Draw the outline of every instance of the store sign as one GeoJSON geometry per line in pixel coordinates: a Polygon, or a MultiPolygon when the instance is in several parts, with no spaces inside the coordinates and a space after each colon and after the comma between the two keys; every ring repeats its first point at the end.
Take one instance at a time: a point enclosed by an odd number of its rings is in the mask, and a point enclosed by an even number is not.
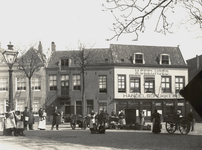
{"type": "Polygon", "coordinates": [[[177,103],[177,106],[184,106],[184,103],[177,103]]]}
{"type": "Polygon", "coordinates": [[[155,106],[162,106],[162,103],[155,103],[155,106]]]}
{"type": "Polygon", "coordinates": [[[169,75],[169,71],[165,69],[135,69],[135,75],[169,75]]]}
{"type": "Polygon", "coordinates": [[[168,98],[181,98],[181,95],[180,94],[168,93],[164,94],[160,94],[158,95],[153,93],[147,94],[139,94],[141,93],[137,94],[133,93],[127,93],[129,94],[125,93],[123,94],[123,98],[162,98],[160,99],[165,98],[165,99],[168,98]]]}
{"type": "Polygon", "coordinates": [[[174,104],[172,103],[166,103],[166,106],[174,106],[174,104]]]}

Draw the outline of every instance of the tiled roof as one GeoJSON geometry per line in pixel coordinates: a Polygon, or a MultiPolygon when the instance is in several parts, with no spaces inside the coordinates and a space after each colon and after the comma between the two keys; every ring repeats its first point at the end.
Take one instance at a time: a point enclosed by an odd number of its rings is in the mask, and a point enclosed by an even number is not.
{"type": "Polygon", "coordinates": [[[170,56],[171,65],[180,65],[185,66],[186,64],[181,53],[179,48],[177,47],[171,47],[155,46],[151,46],[133,45],[125,45],[111,44],[110,47],[113,55],[114,61],[114,63],[131,63],[131,60],[134,53],[138,53],[139,52],[144,54],[144,56],[145,64],[150,65],[159,65],[159,56],[162,54],[169,54],[170,56]],[[122,58],[125,61],[121,61],[122,58]]]}
{"type": "MultiPolygon", "coordinates": [[[[171,65],[178,66],[186,66],[186,64],[181,53],[180,49],[177,47],[172,47],[154,46],[150,46],[126,45],[112,44],[111,43],[110,48],[100,49],[86,49],[86,55],[90,50],[90,56],[87,62],[89,64],[113,63],[114,64],[121,63],[128,64],[132,64],[132,58],[133,54],[139,52],[144,54],[144,58],[146,66],[147,65],[159,65],[159,56],[162,54],[169,54],[170,56],[171,65]]],[[[79,51],[75,50],[73,51],[56,51],[53,53],[48,66],[49,68],[56,67],[57,67],[59,62],[60,58],[65,57],[69,58],[71,55],[75,55],[75,53],[79,54],[79,51]]]]}

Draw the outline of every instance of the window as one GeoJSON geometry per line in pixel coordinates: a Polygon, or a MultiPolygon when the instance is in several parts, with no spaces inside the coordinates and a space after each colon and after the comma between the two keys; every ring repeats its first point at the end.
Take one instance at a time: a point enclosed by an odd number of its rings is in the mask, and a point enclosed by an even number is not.
{"type": "Polygon", "coordinates": [[[40,107],[40,100],[38,98],[37,100],[33,100],[33,106],[32,104],[33,110],[33,112],[34,114],[38,114],[38,111],[40,107]]]}
{"type": "Polygon", "coordinates": [[[107,76],[99,76],[99,93],[107,93],[107,76]]]}
{"type": "Polygon", "coordinates": [[[67,95],[69,92],[69,75],[61,75],[61,94],[63,95],[67,95]]]}
{"type": "Polygon", "coordinates": [[[126,92],[126,76],[124,75],[118,75],[118,92],[126,92]]]}
{"type": "Polygon", "coordinates": [[[87,114],[90,114],[93,109],[93,100],[87,100],[87,114]]]}
{"type": "Polygon", "coordinates": [[[69,66],[69,64],[68,59],[61,59],[61,67],[65,66],[69,66]]]}
{"type": "Polygon", "coordinates": [[[8,91],[8,78],[0,78],[0,91],[8,91]]]}
{"type": "Polygon", "coordinates": [[[140,78],[138,77],[130,77],[130,91],[131,93],[136,92],[140,93],[140,78]]]}
{"type": "Polygon", "coordinates": [[[81,90],[81,80],[80,75],[73,75],[73,90],[81,90]]]}
{"type": "Polygon", "coordinates": [[[26,90],[26,78],[18,77],[17,80],[17,88],[18,92],[20,90],[26,90]]]}
{"type": "Polygon", "coordinates": [[[142,64],[143,62],[143,55],[141,54],[135,54],[135,63],[139,63],[142,64]]]}
{"type": "Polygon", "coordinates": [[[50,91],[56,91],[57,89],[57,75],[50,75],[49,77],[49,81],[50,91]]]}
{"type": "Polygon", "coordinates": [[[32,90],[39,90],[37,91],[41,90],[41,83],[40,78],[36,77],[33,77],[31,80],[32,90]]]}
{"type": "Polygon", "coordinates": [[[162,93],[170,93],[171,91],[171,77],[162,77],[161,83],[162,93]]]}
{"type": "Polygon", "coordinates": [[[107,110],[107,103],[105,102],[100,102],[99,105],[99,110],[107,110]]]}
{"type": "Polygon", "coordinates": [[[26,102],[25,104],[26,100],[24,99],[20,99],[18,100],[17,101],[17,110],[21,111],[22,113],[24,110],[25,106],[26,102]]]}
{"type": "Polygon", "coordinates": [[[146,79],[145,77],[145,82],[144,86],[145,88],[145,93],[154,93],[154,78],[152,77],[147,77],[146,79]]]}
{"type": "Polygon", "coordinates": [[[169,59],[169,55],[164,55],[166,54],[162,55],[161,56],[161,64],[170,64],[169,61],[170,63],[169,59]]]}
{"type": "Polygon", "coordinates": [[[184,82],[185,78],[183,77],[175,77],[175,92],[178,93],[179,93],[179,92],[184,86],[184,82]]]}

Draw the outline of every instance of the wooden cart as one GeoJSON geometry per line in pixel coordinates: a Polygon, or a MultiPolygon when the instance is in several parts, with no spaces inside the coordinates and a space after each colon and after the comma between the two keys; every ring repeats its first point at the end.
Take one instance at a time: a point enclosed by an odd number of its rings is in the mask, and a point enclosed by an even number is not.
{"type": "Polygon", "coordinates": [[[78,124],[80,128],[85,130],[87,126],[87,118],[86,117],[82,117],[82,115],[76,114],[77,115],[72,115],[70,118],[70,125],[73,130],[75,130],[77,124],[78,124]]]}
{"type": "Polygon", "coordinates": [[[166,122],[165,126],[167,131],[169,134],[173,134],[175,131],[179,129],[180,133],[185,135],[189,133],[190,131],[190,122],[188,118],[186,117],[181,117],[173,115],[169,115],[165,117],[164,118],[164,122],[166,122]]]}

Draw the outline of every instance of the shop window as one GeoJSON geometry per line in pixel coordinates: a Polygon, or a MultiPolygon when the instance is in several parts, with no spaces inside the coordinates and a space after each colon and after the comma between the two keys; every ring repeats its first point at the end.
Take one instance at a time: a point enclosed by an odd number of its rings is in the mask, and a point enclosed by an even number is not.
{"type": "Polygon", "coordinates": [[[179,77],[181,76],[177,77],[175,77],[175,93],[179,93],[180,90],[183,89],[183,88],[185,84],[184,82],[185,78],[184,76],[179,77]]]}
{"type": "Polygon", "coordinates": [[[107,76],[99,76],[99,93],[107,93],[107,76]]]}
{"type": "Polygon", "coordinates": [[[132,93],[136,92],[134,93],[140,93],[140,78],[138,77],[130,77],[130,92],[132,93]]]}
{"type": "Polygon", "coordinates": [[[161,82],[162,93],[171,93],[171,77],[164,77],[166,76],[162,77],[161,82]]]}
{"type": "Polygon", "coordinates": [[[79,75],[73,75],[73,90],[81,90],[81,76],[79,75]]]}
{"type": "Polygon", "coordinates": [[[172,114],[176,114],[175,113],[174,103],[172,102],[166,102],[166,112],[165,110],[166,115],[172,114]]]}
{"type": "Polygon", "coordinates": [[[124,75],[118,75],[118,92],[123,93],[121,92],[125,93],[126,91],[126,76],[124,75]]]}
{"type": "Polygon", "coordinates": [[[154,93],[154,88],[155,90],[154,85],[154,78],[152,77],[147,77],[146,76],[144,85],[145,93],[154,93]]]}
{"type": "Polygon", "coordinates": [[[107,102],[99,102],[99,110],[107,110],[107,102]]]}
{"type": "Polygon", "coordinates": [[[49,83],[50,91],[56,91],[57,89],[57,75],[50,75],[49,78],[49,83]]]}
{"type": "Polygon", "coordinates": [[[8,91],[8,78],[0,78],[0,91],[8,91]]]}

